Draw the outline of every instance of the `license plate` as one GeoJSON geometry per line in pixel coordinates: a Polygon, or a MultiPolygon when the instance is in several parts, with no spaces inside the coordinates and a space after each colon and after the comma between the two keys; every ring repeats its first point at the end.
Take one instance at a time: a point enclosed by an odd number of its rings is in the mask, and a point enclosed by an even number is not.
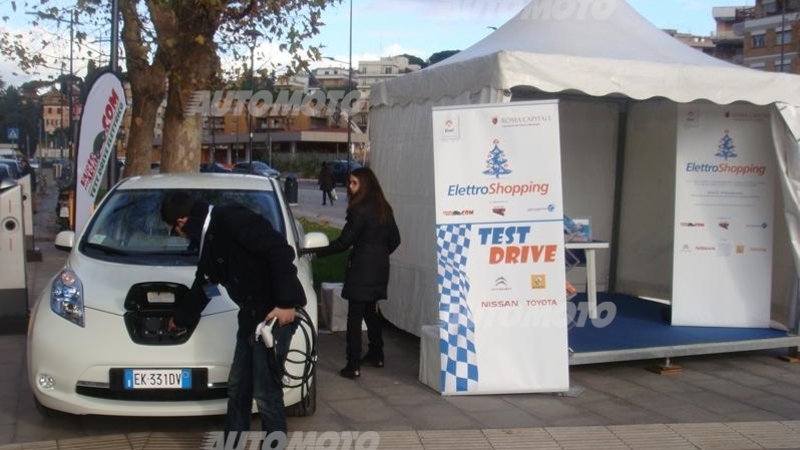
{"type": "Polygon", "coordinates": [[[124,389],[191,389],[192,385],[192,373],[191,369],[124,369],[123,383],[124,389]]]}

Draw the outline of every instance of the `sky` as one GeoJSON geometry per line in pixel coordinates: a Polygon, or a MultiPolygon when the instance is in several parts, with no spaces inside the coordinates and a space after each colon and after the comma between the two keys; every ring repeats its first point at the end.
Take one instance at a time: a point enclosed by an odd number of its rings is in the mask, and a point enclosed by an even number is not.
{"type": "MultiPolygon", "coordinates": [[[[446,50],[462,50],[481,40],[493,31],[490,27],[499,27],[523,8],[529,0],[343,0],[341,4],[329,7],[322,15],[324,25],[319,34],[308,42],[322,46],[322,55],[347,63],[350,59],[350,10],[352,6],[352,67],[357,67],[359,60],[376,60],[380,57],[407,54],[426,59],[436,52],[446,50]]],[[[715,27],[712,12],[714,6],[752,6],[756,0],[627,0],[630,5],[657,27],[675,29],[680,32],[704,35],[713,34],[715,27]]],[[[28,17],[22,11],[11,12],[11,3],[17,0],[0,0],[0,16],[10,16],[9,22],[0,22],[0,28],[17,30],[29,28],[28,17]]],[[[264,42],[255,50],[256,66],[285,63],[289,58],[264,42]]],[[[23,75],[12,61],[0,60],[0,75],[7,85],[16,85],[27,80],[39,78],[23,75]]],[[[57,33],[67,38],[52,47],[52,52],[68,55],[68,32],[62,25],[61,30],[41,30],[40,33],[57,33]]],[[[581,4],[587,1],[605,2],[609,4],[619,0],[540,0],[554,4],[581,4]]],[[[76,74],[80,75],[85,63],[85,59],[74,63],[76,74]]],[[[108,37],[100,34],[107,31],[98,31],[95,42],[107,41],[108,37]]],[[[328,61],[324,61],[313,65],[347,65],[328,61]]]]}

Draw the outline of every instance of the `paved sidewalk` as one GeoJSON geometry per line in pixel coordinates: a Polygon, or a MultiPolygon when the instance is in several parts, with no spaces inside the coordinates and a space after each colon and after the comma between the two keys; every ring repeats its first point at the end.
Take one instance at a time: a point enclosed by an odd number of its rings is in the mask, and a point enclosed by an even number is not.
{"type": "MultiPolygon", "coordinates": [[[[380,446],[368,444],[362,448],[401,449],[744,449],[800,449],[800,366],[780,360],[781,350],[678,358],[671,361],[684,367],[682,374],[659,376],[645,369],[660,361],[639,361],[571,367],[570,374],[572,389],[567,395],[533,394],[444,397],[418,382],[419,338],[390,327],[385,334],[387,363],[384,369],[365,368],[360,379],[354,381],[338,377],[338,369],[343,365],[344,333],[322,333],[319,340],[318,391],[316,415],[288,420],[293,433],[334,432],[337,437],[343,432],[377,432],[380,446]]],[[[83,416],[43,417],[35,408],[25,374],[25,336],[20,334],[0,335],[0,449],[200,449],[208,432],[221,431],[225,417],[141,418],[83,416]]],[[[51,241],[57,230],[52,214],[55,197],[43,199],[36,220],[35,237],[43,257],[41,262],[29,262],[27,269],[31,300],[62,265],[67,254],[54,249],[51,241]]],[[[320,191],[305,189],[293,210],[297,216],[343,224],[344,205],[323,207],[316,202],[320,191]]],[[[340,448],[320,440],[321,448],[340,448]]]]}

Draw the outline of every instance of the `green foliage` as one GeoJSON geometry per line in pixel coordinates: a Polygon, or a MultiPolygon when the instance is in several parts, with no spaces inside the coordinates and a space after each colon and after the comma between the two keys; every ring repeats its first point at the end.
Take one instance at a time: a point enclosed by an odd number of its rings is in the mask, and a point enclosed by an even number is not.
{"type": "Polygon", "coordinates": [[[440,51],[433,54],[429,57],[428,62],[430,66],[438,62],[448,58],[460,52],[460,50],[446,50],[444,51],[440,51]]]}
{"type": "Polygon", "coordinates": [[[28,156],[33,156],[37,147],[40,131],[37,127],[40,122],[39,107],[38,103],[25,99],[22,92],[17,88],[12,86],[0,93],[0,138],[0,142],[11,142],[7,137],[7,130],[10,128],[17,128],[19,132],[19,137],[14,141],[19,151],[28,156]]]}
{"type": "MultiPolygon", "coordinates": [[[[344,271],[347,259],[347,253],[345,252],[321,258],[314,257],[312,261],[313,282],[315,291],[320,293],[320,287],[322,282],[342,282],[344,279],[344,271]]],[[[330,241],[339,236],[341,230],[322,223],[312,221],[305,218],[298,218],[299,221],[306,233],[313,232],[321,232],[327,235],[330,241]]]]}
{"type": "Polygon", "coordinates": [[[413,55],[407,54],[402,54],[397,56],[405,57],[409,60],[409,64],[414,64],[418,65],[422,68],[425,68],[427,65],[425,61],[419,57],[413,55]]]}

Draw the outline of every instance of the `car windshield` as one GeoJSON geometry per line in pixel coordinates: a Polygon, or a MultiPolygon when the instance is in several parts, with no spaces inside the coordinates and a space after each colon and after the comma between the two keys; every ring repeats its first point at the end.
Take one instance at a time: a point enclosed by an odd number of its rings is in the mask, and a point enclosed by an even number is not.
{"type": "MultiPolygon", "coordinates": [[[[94,215],[81,242],[80,251],[88,256],[100,259],[129,264],[156,265],[195,265],[197,260],[197,247],[191,244],[188,239],[173,235],[169,226],[160,219],[160,205],[163,198],[170,190],[138,190],[114,190],[94,215]]],[[[216,206],[238,203],[250,208],[271,222],[274,228],[285,236],[285,228],[275,192],[254,190],[209,190],[192,190],[192,194],[216,206]]]]}

